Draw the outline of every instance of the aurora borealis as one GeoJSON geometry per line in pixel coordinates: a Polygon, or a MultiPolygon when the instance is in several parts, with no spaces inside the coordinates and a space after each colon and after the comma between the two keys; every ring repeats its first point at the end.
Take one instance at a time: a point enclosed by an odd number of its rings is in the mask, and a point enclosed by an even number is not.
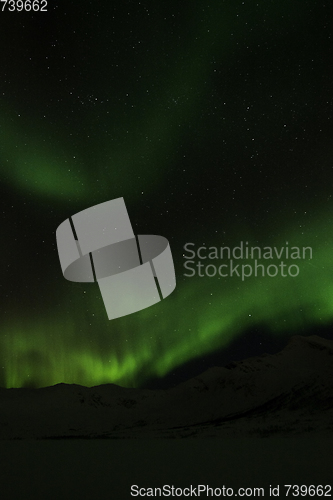
{"type": "MultiPolygon", "coordinates": [[[[324,1],[260,1],[138,2],[118,0],[111,5],[86,1],[50,4],[48,13],[2,13],[0,36],[4,48],[11,39],[10,49],[1,52],[0,114],[0,158],[2,221],[0,364],[0,387],[45,386],[63,382],[91,386],[108,382],[137,387],[151,379],[164,377],[188,362],[198,360],[242,340],[248,329],[264,328],[268,341],[300,332],[305,334],[333,324],[332,219],[332,121],[331,8],[324,1]],[[54,234],[61,221],[87,207],[123,196],[136,234],[161,234],[169,240],[175,264],[177,286],[172,295],[155,306],[123,318],[108,322],[97,284],[70,283],[62,278],[54,234]],[[294,277],[184,277],[184,246],[189,242],[205,247],[238,246],[240,241],[261,247],[286,245],[313,248],[312,259],[298,260],[299,274],[294,277]]],[[[260,351],[261,347],[253,345],[249,355],[260,351]]]]}

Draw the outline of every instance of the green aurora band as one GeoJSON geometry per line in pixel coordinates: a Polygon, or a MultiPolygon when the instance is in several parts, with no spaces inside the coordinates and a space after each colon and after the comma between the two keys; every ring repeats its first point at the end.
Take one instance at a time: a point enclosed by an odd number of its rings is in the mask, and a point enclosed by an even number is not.
{"type": "MultiPolygon", "coordinates": [[[[292,228],[280,234],[279,241],[266,241],[263,246],[283,246],[287,240],[290,246],[311,246],[313,250],[313,259],[293,261],[301,268],[298,277],[248,278],[242,282],[240,278],[183,278],[184,268],[175,266],[178,279],[177,288],[171,296],[154,306],[123,318],[108,322],[102,300],[98,293],[97,286],[72,283],[64,280],[63,289],[66,296],[63,302],[44,314],[43,320],[34,320],[21,314],[21,321],[10,320],[0,340],[2,375],[1,385],[8,388],[27,386],[41,387],[62,383],[73,383],[90,386],[106,383],[114,383],[127,387],[137,387],[151,377],[161,377],[182,364],[226,346],[246,329],[260,325],[266,327],[272,335],[292,333],[319,325],[329,324],[333,318],[332,234],[327,235],[327,211],[324,217],[316,221],[306,230],[298,227],[298,233],[292,228]],[[71,303],[71,314],[60,320],[66,301],[71,303]],[[83,313],[85,309],[94,313],[83,313]]],[[[221,246],[216,240],[212,245],[221,246]]]]}
{"type": "MultiPolygon", "coordinates": [[[[216,1],[207,10],[205,2],[199,2],[187,24],[180,27],[187,41],[167,43],[165,51],[152,39],[149,65],[145,53],[129,85],[124,87],[121,77],[115,90],[110,86],[109,69],[102,58],[107,77],[96,84],[96,71],[90,71],[90,80],[73,92],[72,86],[51,92],[46,102],[50,105],[44,118],[45,102],[33,109],[31,95],[25,92],[15,105],[7,95],[0,100],[0,125],[1,131],[0,172],[3,180],[16,193],[41,202],[40,207],[64,204],[69,211],[76,203],[90,205],[121,196],[133,203],[157,192],[170,176],[174,159],[194,122],[205,152],[210,146],[212,130],[218,130],[218,142],[222,136],[233,142],[236,138],[228,126],[244,106],[243,97],[254,95],[260,81],[260,97],[252,121],[260,124],[261,143],[270,143],[272,137],[279,137],[288,117],[281,113],[278,104],[294,106],[295,95],[273,78],[266,78],[263,69],[259,66],[257,78],[249,79],[249,86],[231,106],[223,106],[223,117],[229,118],[229,122],[199,120],[213,81],[212,63],[215,59],[226,66],[240,55],[242,45],[257,47],[269,26],[278,43],[282,24],[301,39],[311,26],[312,8],[299,0],[291,4],[285,0],[268,7],[265,2],[257,4],[254,12],[250,3],[242,2],[242,16],[237,3],[216,1]],[[78,94],[84,99],[90,92],[98,97],[98,103],[80,108],[78,94]],[[250,16],[257,29],[247,31],[245,20],[250,16]],[[105,103],[113,93],[118,98],[105,103]],[[157,75],[153,86],[151,74],[157,75]]],[[[243,282],[238,278],[184,278],[183,257],[174,254],[178,286],[171,296],[154,306],[138,313],[109,322],[97,286],[71,283],[62,278],[60,269],[55,291],[60,302],[40,309],[24,311],[24,304],[15,305],[1,325],[0,350],[0,385],[6,387],[36,386],[41,387],[63,382],[91,386],[107,382],[136,388],[152,377],[162,377],[180,365],[226,346],[250,327],[263,326],[273,334],[297,332],[333,321],[332,242],[331,228],[332,214],[325,207],[319,218],[300,227],[288,227],[283,220],[279,228],[261,233],[280,235],[276,241],[265,239],[259,245],[282,247],[287,240],[290,246],[311,246],[314,252],[312,261],[299,261],[300,273],[298,277],[248,278],[243,282]]],[[[314,109],[321,104],[320,93],[308,93],[303,76],[296,83],[299,123],[311,116],[303,103],[312,100],[314,109]]],[[[104,41],[101,29],[96,30],[89,15],[81,33],[89,28],[95,43],[87,45],[90,61],[100,61],[104,41]]],[[[255,236],[236,228],[233,241],[205,240],[207,246],[237,246],[241,240],[257,246],[255,236]]],[[[47,88],[47,78],[28,66],[26,79],[47,88]]],[[[295,51],[295,66],[277,67],[287,81],[298,69],[299,52],[295,51]]],[[[241,128],[237,133],[237,150],[248,148],[248,134],[241,128]]],[[[2,262],[15,255],[18,245],[9,239],[2,262]]],[[[330,168],[330,165],[314,165],[314,171],[320,167],[330,168]]],[[[189,240],[200,244],[197,235],[189,240]]],[[[272,142],[272,154],[279,143],[272,142]]]]}

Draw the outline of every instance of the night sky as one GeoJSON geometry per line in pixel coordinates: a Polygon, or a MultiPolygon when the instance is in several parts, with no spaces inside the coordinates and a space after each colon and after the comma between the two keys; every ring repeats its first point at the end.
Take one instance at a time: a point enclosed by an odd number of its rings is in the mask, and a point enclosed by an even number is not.
{"type": "MultiPolygon", "coordinates": [[[[329,336],[333,324],[332,95],[332,7],[329,2],[310,0],[125,1],[48,1],[48,12],[8,12],[0,12],[0,74],[1,269],[0,385],[5,387],[46,386],[62,382],[91,386],[110,382],[129,387],[172,385],[212,366],[265,352],[275,352],[291,335],[323,332],[329,336]],[[168,238],[175,264],[177,284],[175,291],[158,305],[109,322],[97,284],[68,282],[62,276],[54,233],[61,222],[83,209],[123,196],[135,234],[157,234],[168,238]],[[312,248],[305,258],[261,259],[260,264],[298,265],[298,276],[219,276],[189,276],[184,264],[191,260],[184,246],[190,242],[195,252],[200,247],[239,247],[242,241],[245,247],[312,248]]],[[[230,259],[201,259],[203,266],[229,264],[230,259]]],[[[234,264],[254,265],[254,261],[235,259],[234,264]]]]}

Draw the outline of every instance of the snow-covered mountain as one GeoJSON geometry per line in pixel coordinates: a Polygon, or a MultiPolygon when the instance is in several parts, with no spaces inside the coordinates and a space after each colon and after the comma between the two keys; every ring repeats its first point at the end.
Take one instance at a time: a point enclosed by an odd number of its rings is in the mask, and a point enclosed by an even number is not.
{"type": "Polygon", "coordinates": [[[78,385],[61,384],[41,389],[0,389],[0,439],[82,437],[136,438],[141,437],[200,437],[294,435],[314,432],[331,435],[333,428],[333,342],[317,336],[302,337],[296,336],[291,338],[286,348],[274,355],[265,355],[230,364],[224,367],[215,367],[169,390],[126,389],[113,384],[107,384],[89,388],[78,385]]]}

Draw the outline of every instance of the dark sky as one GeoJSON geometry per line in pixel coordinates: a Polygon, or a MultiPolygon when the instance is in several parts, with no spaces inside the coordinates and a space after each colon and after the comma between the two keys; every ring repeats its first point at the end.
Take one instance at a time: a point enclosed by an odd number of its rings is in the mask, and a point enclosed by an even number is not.
{"type": "Polygon", "coordinates": [[[328,336],[333,319],[332,226],[332,155],[332,5],[317,0],[201,1],[48,1],[47,12],[10,12],[13,2],[2,3],[0,21],[0,152],[2,235],[0,276],[1,304],[0,354],[0,385],[7,387],[42,386],[63,382],[90,386],[108,382],[137,387],[158,376],[178,380],[220,362],[276,350],[292,334],[324,331],[328,336]],[[158,234],[169,239],[176,270],[177,289],[158,305],[109,322],[97,284],[71,283],[62,277],[54,234],[59,224],[82,209],[123,196],[135,234],[158,234]],[[254,277],[255,259],[208,258],[209,251],[201,250],[201,258],[183,249],[188,242],[196,254],[198,247],[244,247],[276,248],[281,257],[259,259],[266,273],[254,277]],[[252,276],[230,275],[230,261],[244,267],[252,276]],[[228,275],[221,277],[217,268],[225,263],[228,275]],[[277,276],[269,276],[268,265],[276,266],[277,276]],[[303,259],[302,247],[311,247],[303,259]]]}

